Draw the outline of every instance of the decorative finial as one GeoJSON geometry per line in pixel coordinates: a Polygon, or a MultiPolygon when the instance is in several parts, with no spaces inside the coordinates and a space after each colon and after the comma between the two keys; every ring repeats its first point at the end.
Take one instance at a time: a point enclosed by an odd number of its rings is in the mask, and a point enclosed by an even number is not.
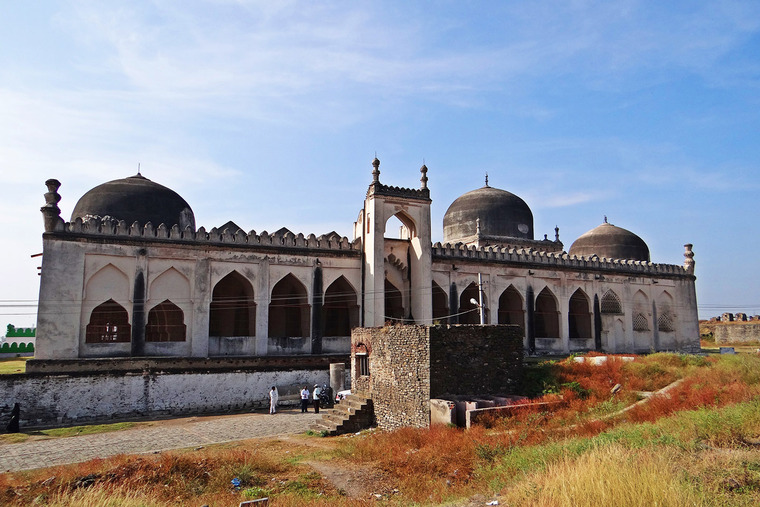
{"type": "Polygon", "coordinates": [[[559,228],[556,224],[555,227],[555,241],[559,241],[559,228]]]}
{"type": "Polygon", "coordinates": [[[485,186],[487,187],[489,186],[488,181],[488,174],[486,171],[485,176],[485,186]]]}
{"type": "Polygon", "coordinates": [[[60,216],[61,209],[57,206],[61,199],[61,195],[57,192],[61,185],[59,181],[55,179],[50,179],[45,182],[48,192],[44,194],[46,204],[40,209],[43,214],[45,232],[52,232],[63,227],[63,220],[60,216]]]}
{"type": "Polygon", "coordinates": [[[428,180],[427,173],[428,169],[425,164],[423,158],[423,164],[420,169],[421,174],[422,172],[421,183],[421,189],[426,189],[428,180]]]}
{"type": "Polygon", "coordinates": [[[380,162],[375,153],[375,157],[372,162],[373,170],[372,172],[373,176],[373,183],[379,183],[379,177],[380,173],[379,168],[380,162]]]}
{"type": "Polygon", "coordinates": [[[141,176],[140,167],[140,163],[138,163],[138,168],[137,175],[140,176],[141,176]]]}
{"type": "Polygon", "coordinates": [[[476,234],[479,235],[481,234],[480,222],[480,218],[478,216],[476,219],[476,234]]]}
{"type": "Polygon", "coordinates": [[[685,250],[684,255],[685,259],[684,263],[684,267],[687,273],[694,274],[695,263],[694,258],[694,254],[692,250],[693,246],[692,244],[684,244],[685,250]]]}

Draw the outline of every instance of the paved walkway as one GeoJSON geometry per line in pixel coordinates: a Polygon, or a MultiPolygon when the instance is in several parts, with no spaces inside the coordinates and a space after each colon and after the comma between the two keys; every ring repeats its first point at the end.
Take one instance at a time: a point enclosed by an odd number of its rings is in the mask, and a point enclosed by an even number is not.
{"type": "Polygon", "coordinates": [[[196,417],[157,422],[155,426],[144,426],[128,430],[80,436],[29,441],[21,443],[0,445],[0,472],[18,471],[79,462],[121,454],[141,453],[198,446],[254,438],[270,437],[280,435],[302,433],[320,416],[311,412],[302,415],[299,410],[285,410],[275,415],[253,413],[225,416],[196,417]]]}

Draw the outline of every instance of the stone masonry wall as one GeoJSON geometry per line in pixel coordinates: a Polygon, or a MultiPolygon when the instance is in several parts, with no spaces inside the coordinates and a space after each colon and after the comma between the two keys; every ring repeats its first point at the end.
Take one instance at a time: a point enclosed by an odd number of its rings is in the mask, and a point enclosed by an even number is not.
{"type": "Polygon", "coordinates": [[[735,343],[760,341],[760,324],[756,323],[731,323],[733,324],[715,325],[713,332],[716,343],[735,343]]]}
{"type": "Polygon", "coordinates": [[[437,326],[430,328],[430,395],[434,398],[444,394],[460,395],[517,394],[517,389],[522,379],[523,347],[522,333],[518,326],[494,325],[492,326],[437,326]]]}
{"type": "Polygon", "coordinates": [[[429,412],[430,386],[429,363],[429,328],[424,326],[411,326],[389,326],[381,328],[357,328],[352,331],[352,385],[357,392],[363,392],[372,398],[378,428],[394,429],[406,426],[428,427],[430,418],[429,412]],[[369,376],[361,376],[358,371],[356,353],[366,351],[368,355],[369,367],[369,376]]]}

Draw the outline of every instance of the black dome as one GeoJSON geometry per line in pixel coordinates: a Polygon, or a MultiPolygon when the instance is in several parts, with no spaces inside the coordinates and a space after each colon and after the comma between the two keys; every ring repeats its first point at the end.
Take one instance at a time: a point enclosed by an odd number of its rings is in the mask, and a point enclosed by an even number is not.
{"type": "Polygon", "coordinates": [[[605,222],[597,227],[583,234],[572,245],[569,251],[570,255],[589,257],[595,255],[612,259],[623,259],[643,261],[650,261],[650,255],[648,247],[639,236],[627,230],[605,222]]]}
{"type": "Polygon", "coordinates": [[[487,186],[468,192],[456,199],[450,206],[444,216],[444,243],[456,243],[477,233],[477,220],[479,219],[480,231],[481,235],[494,238],[504,237],[528,239],[532,240],[534,236],[533,225],[533,215],[527,204],[519,197],[509,192],[487,186]]]}
{"type": "Polygon", "coordinates": [[[136,221],[142,225],[150,221],[155,227],[162,223],[169,227],[178,224],[182,230],[188,225],[195,230],[195,221],[193,211],[185,200],[175,192],[138,174],[127,178],[115,180],[99,185],[85,193],[76,204],[71,220],[91,216],[102,217],[109,216],[114,219],[123,220],[129,224],[136,221]]]}

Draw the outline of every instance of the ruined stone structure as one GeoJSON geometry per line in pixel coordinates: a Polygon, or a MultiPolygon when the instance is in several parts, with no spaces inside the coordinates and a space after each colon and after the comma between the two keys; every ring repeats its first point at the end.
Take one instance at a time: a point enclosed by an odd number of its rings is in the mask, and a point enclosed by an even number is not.
{"type": "Polygon", "coordinates": [[[426,427],[430,425],[430,399],[462,395],[507,395],[516,393],[522,378],[523,344],[521,328],[513,325],[477,326],[456,326],[444,325],[434,326],[394,325],[381,328],[354,329],[351,341],[352,389],[361,396],[371,398],[378,428],[393,429],[405,426],[426,427]]]}
{"type": "Polygon", "coordinates": [[[693,252],[687,244],[684,266],[651,263],[647,246],[637,235],[606,222],[578,239],[566,253],[556,228],[553,239],[534,239],[532,211],[519,196],[488,186],[464,194],[451,205],[444,218],[444,244],[431,242],[430,195],[426,166],[422,166],[420,189],[392,187],[380,182],[379,159],[372,162],[372,178],[350,240],[332,233],[319,236],[296,234],[284,228],[274,233],[245,232],[232,222],[211,229],[197,228],[191,206],[174,191],[138,175],[97,185],[79,200],[69,221],[60,217],[60,182],[50,179],[42,210],[45,226],[37,330],[37,359],[28,366],[32,372],[46,360],[112,357],[226,357],[349,353],[351,328],[383,326],[386,322],[472,324],[515,324],[522,330],[523,346],[528,353],[566,353],[576,351],[638,352],[656,350],[692,351],[699,348],[693,252]],[[386,238],[386,224],[393,215],[404,224],[399,238],[386,238]]]}

